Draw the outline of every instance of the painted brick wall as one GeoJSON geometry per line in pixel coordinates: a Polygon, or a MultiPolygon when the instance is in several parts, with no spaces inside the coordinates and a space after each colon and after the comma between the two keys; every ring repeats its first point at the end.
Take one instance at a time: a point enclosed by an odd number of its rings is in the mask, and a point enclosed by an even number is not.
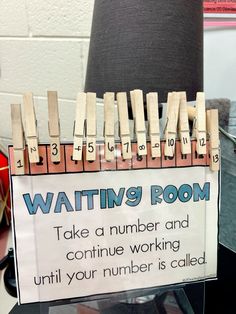
{"type": "MultiPolygon", "coordinates": [[[[22,94],[27,91],[32,91],[35,96],[36,111],[38,118],[40,141],[47,141],[48,137],[47,126],[47,105],[46,96],[47,90],[57,90],[60,98],[61,134],[63,140],[72,140],[72,127],[75,111],[75,101],[77,92],[83,90],[88,50],[94,0],[20,0],[0,0],[0,118],[0,141],[5,144],[9,143],[11,137],[10,108],[10,103],[22,103],[22,94]]],[[[235,88],[236,62],[235,56],[236,44],[232,39],[236,34],[236,30],[214,31],[205,32],[205,88],[208,98],[225,97],[236,100],[235,88]]],[[[102,122],[103,110],[102,106],[98,105],[98,111],[100,124],[98,129],[102,130],[102,122]]],[[[234,119],[231,119],[232,127],[236,120],[235,109],[232,113],[234,119]]]]}

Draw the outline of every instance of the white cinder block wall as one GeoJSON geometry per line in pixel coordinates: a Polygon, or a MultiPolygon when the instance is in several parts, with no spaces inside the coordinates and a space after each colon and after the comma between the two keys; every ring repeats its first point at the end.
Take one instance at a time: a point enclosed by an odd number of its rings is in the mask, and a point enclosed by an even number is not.
{"type": "MultiPolygon", "coordinates": [[[[10,103],[22,103],[22,94],[27,91],[32,91],[35,96],[36,113],[38,121],[40,140],[46,142],[48,138],[47,123],[47,105],[46,96],[47,90],[57,90],[59,94],[60,115],[62,134],[62,140],[72,140],[72,128],[75,111],[75,101],[77,92],[83,90],[88,50],[94,0],[11,0],[0,0],[0,7],[0,130],[0,141],[6,145],[11,140],[10,103]]],[[[236,46],[236,30],[213,30],[205,32],[205,89],[208,98],[226,97],[236,101],[236,60],[235,56],[236,46]]],[[[99,121],[102,121],[103,108],[98,106],[99,121]]],[[[99,123],[100,131],[103,123],[99,123]]]]}
{"type": "MultiPolygon", "coordinates": [[[[11,137],[10,103],[22,103],[22,94],[27,91],[32,91],[35,96],[36,113],[38,121],[40,140],[46,142],[48,138],[47,119],[47,90],[57,90],[59,95],[60,119],[62,131],[62,140],[72,140],[73,121],[75,112],[75,102],[77,91],[83,91],[88,52],[94,0],[25,0],[0,0],[0,7],[0,121],[0,142],[6,145],[11,137]]],[[[97,110],[101,113],[101,107],[97,110]]]]}

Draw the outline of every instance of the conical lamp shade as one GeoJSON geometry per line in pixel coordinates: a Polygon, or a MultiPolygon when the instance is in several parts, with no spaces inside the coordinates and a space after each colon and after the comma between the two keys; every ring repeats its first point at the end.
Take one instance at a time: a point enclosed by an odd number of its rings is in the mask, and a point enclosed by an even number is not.
{"type": "Polygon", "coordinates": [[[159,102],[166,102],[168,91],[187,91],[188,100],[194,100],[198,91],[202,91],[203,85],[203,13],[201,0],[96,0],[95,3],[88,62],[85,90],[97,92],[98,97],[102,97],[105,92],[109,91],[113,92],[128,91],[139,88],[146,92],[155,91],[159,92],[159,102]]]}

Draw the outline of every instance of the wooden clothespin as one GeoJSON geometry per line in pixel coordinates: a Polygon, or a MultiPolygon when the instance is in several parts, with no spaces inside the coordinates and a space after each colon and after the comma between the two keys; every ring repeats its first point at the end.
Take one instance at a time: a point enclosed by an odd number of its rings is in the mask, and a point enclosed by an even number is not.
{"type": "Polygon", "coordinates": [[[196,107],[195,126],[195,130],[197,142],[196,149],[198,154],[201,155],[205,155],[206,153],[206,116],[205,99],[205,95],[202,91],[197,93],[196,103],[196,107]]]}
{"type": "Polygon", "coordinates": [[[211,110],[209,109],[210,110],[206,110],[206,129],[208,140],[210,136],[210,130],[211,116],[211,110]]]}
{"type": "Polygon", "coordinates": [[[96,93],[87,93],[86,101],[87,103],[86,114],[87,118],[86,123],[86,133],[87,137],[86,152],[86,160],[91,161],[95,161],[96,159],[96,133],[96,93]]]}
{"type": "Polygon", "coordinates": [[[142,156],[143,155],[147,155],[146,133],[144,114],[144,110],[143,93],[141,90],[135,90],[133,91],[134,103],[135,125],[135,129],[137,140],[138,151],[138,155],[142,156]]]}
{"type": "Polygon", "coordinates": [[[75,122],[74,127],[74,136],[73,155],[73,160],[78,161],[82,160],[82,151],[83,147],[84,131],[86,115],[86,93],[78,93],[77,97],[76,114],[75,122]]]}
{"type": "Polygon", "coordinates": [[[171,101],[172,92],[169,92],[167,97],[166,112],[166,118],[164,132],[164,138],[166,138],[167,127],[169,116],[169,109],[171,101]]]}
{"type": "Polygon", "coordinates": [[[130,91],[130,98],[132,113],[133,120],[130,121],[131,131],[132,139],[135,140],[136,140],[136,119],[135,104],[134,91],[130,91]]]}
{"type": "Polygon", "coordinates": [[[148,94],[147,95],[147,112],[149,124],[149,133],[151,145],[151,150],[152,158],[160,157],[161,156],[160,135],[159,114],[158,105],[158,94],[156,93],[150,93],[148,94]]]}
{"type": "Polygon", "coordinates": [[[114,104],[115,98],[114,93],[108,93],[108,92],[104,94],[104,126],[105,146],[105,159],[108,161],[114,160],[115,154],[114,156],[115,150],[115,127],[114,108],[114,104]]]}
{"type": "Polygon", "coordinates": [[[18,175],[23,175],[25,171],[24,152],[25,148],[24,137],[22,120],[21,109],[21,105],[19,104],[12,104],[11,106],[11,110],[12,130],[12,134],[13,146],[14,156],[15,174],[18,175]]]}
{"type": "Polygon", "coordinates": [[[133,120],[137,119],[136,118],[135,105],[135,95],[134,97],[135,92],[134,90],[132,91],[130,91],[131,108],[132,110],[133,120]]]}
{"type": "Polygon", "coordinates": [[[210,161],[211,159],[210,165],[210,169],[213,171],[219,171],[220,167],[220,151],[219,132],[219,124],[218,109],[207,110],[207,115],[208,117],[207,122],[209,123],[208,130],[209,128],[210,142],[210,161]]]}
{"type": "Polygon", "coordinates": [[[48,126],[49,133],[50,139],[51,162],[60,162],[60,124],[59,120],[58,103],[58,99],[57,92],[55,91],[48,91],[47,95],[48,97],[48,119],[49,117],[48,126]]]}
{"type": "Polygon", "coordinates": [[[173,157],[175,152],[175,146],[177,131],[177,127],[179,111],[180,96],[178,92],[173,92],[167,96],[169,101],[168,105],[167,118],[167,122],[165,136],[166,140],[164,154],[168,157],[173,157]]]}
{"type": "Polygon", "coordinates": [[[30,163],[35,163],[39,162],[38,138],[37,132],[36,119],[33,100],[33,94],[29,92],[29,93],[24,94],[23,99],[24,106],[25,122],[25,126],[26,142],[28,146],[28,150],[29,158],[30,163]]]}
{"type": "Polygon", "coordinates": [[[123,159],[131,159],[132,157],[131,142],[130,130],[129,126],[128,111],[127,94],[124,92],[120,92],[122,93],[117,93],[117,100],[118,110],[119,120],[120,134],[122,146],[122,153],[123,159]]]}
{"type": "Polygon", "coordinates": [[[180,97],[180,101],[179,116],[179,130],[181,145],[181,151],[183,155],[187,154],[191,154],[191,150],[190,131],[188,118],[187,101],[186,92],[181,92],[179,93],[180,97]]]}

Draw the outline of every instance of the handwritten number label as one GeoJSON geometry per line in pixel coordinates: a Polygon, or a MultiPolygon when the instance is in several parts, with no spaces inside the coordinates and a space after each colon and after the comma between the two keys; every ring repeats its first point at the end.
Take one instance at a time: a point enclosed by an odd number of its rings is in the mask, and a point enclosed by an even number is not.
{"type": "Polygon", "coordinates": [[[183,144],[188,144],[188,139],[185,137],[183,137],[183,144]]]}
{"type": "Polygon", "coordinates": [[[56,143],[53,143],[52,146],[52,155],[55,156],[58,154],[58,148],[56,143]]]}
{"type": "Polygon", "coordinates": [[[112,144],[111,147],[109,142],[108,141],[107,147],[110,152],[113,152],[114,150],[114,146],[112,144]]]}
{"type": "Polygon", "coordinates": [[[22,160],[18,160],[17,163],[17,168],[22,168],[23,167],[22,160]]]}
{"type": "Polygon", "coordinates": [[[175,142],[174,139],[168,139],[168,145],[169,147],[173,147],[175,142]]]}
{"type": "Polygon", "coordinates": [[[153,148],[159,148],[160,146],[160,144],[159,143],[155,143],[152,147],[153,148]]]}
{"type": "Polygon", "coordinates": [[[36,147],[30,147],[30,152],[32,153],[37,151],[36,147]]]}
{"type": "Polygon", "coordinates": [[[93,142],[89,142],[91,143],[88,143],[88,151],[89,153],[93,153],[94,151],[94,149],[93,142]]]}
{"type": "Polygon", "coordinates": [[[140,145],[139,148],[139,150],[145,150],[146,148],[146,146],[144,145],[140,145]]]}
{"type": "Polygon", "coordinates": [[[80,151],[82,150],[81,146],[79,146],[75,148],[75,150],[80,151]]]}
{"type": "Polygon", "coordinates": [[[217,154],[213,156],[213,161],[214,163],[218,163],[219,159],[219,155],[217,154]]]}
{"type": "Polygon", "coordinates": [[[126,153],[130,152],[129,151],[129,142],[127,142],[122,145],[125,146],[126,146],[126,153]]]}
{"type": "Polygon", "coordinates": [[[200,138],[202,139],[199,139],[200,146],[202,147],[206,146],[206,142],[205,138],[200,138]]]}

